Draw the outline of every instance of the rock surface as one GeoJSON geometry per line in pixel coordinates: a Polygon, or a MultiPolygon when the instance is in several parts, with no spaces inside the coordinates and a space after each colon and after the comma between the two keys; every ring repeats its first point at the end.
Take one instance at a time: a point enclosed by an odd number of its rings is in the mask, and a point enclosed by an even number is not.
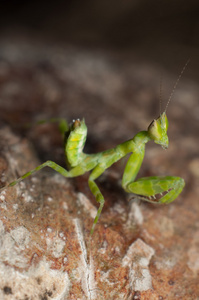
{"type": "MultiPolygon", "coordinates": [[[[72,179],[67,179],[51,170],[44,169],[14,187],[0,193],[0,299],[147,299],[199,299],[199,244],[198,166],[198,101],[199,89],[193,81],[182,79],[168,110],[170,147],[166,152],[157,145],[149,144],[146,148],[146,156],[139,176],[164,175],[174,175],[183,177],[187,184],[182,194],[170,205],[158,206],[142,202],[128,201],[129,197],[121,188],[121,180],[125,162],[119,162],[99,178],[98,182],[107,202],[91,239],[89,234],[97,206],[87,184],[88,175],[72,179]]],[[[97,51],[90,51],[68,47],[54,47],[23,43],[3,41],[0,48],[0,115],[1,119],[0,140],[0,177],[1,187],[43,162],[50,159],[64,166],[64,156],[61,138],[55,124],[47,124],[35,126],[24,126],[28,123],[33,124],[39,120],[55,117],[64,117],[68,120],[84,117],[88,126],[87,152],[95,152],[110,148],[130,138],[140,130],[145,130],[152,120],[158,116],[158,98],[157,93],[160,70],[147,63],[138,63],[132,58],[123,58],[97,51]]],[[[167,74],[164,78],[164,90],[170,91],[176,79],[176,75],[167,74]]]]}

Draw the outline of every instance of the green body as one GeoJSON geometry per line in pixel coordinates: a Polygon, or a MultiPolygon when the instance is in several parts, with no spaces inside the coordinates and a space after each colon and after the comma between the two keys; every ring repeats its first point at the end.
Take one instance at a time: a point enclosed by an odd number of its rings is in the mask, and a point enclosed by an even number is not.
{"type": "Polygon", "coordinates": [[[137,134],[131,139],[111,149],[95,154],[87,154],[83,153],[83,148],[86,140],[87,132],[87,128],[84,121],[77,120],[68,128],[67,123],[60,119],[60,127],[61,131],[65,137],[65,152],[67,165],[69,166],[70,170],[66,170],[52,161],[47,161],[24,175],[4,188],[13,186],[30,175],[46,166],[50,167],[61,174],[66,177],[74,177],[82,175],[86,172],[91,171],[88,181],[89,187],[99,205],[99,206],[91,231],[92,234],[99,218],[104,204],[104,198],[95,181],[103,172],[113,164],[128,154],[132,153],[126,165],[122,180],[122,186],[126,192],[137,194],[143,200],[155,203],[170,203],[180,194],[185,184],[183,178],[170,176],[158,177],[157,176],[141,178],[135,181],[135,179],[140,168],[144,157],[146,143],[152,140],[156,143],[161,145],[164,149],[168,148],[168,135],[167,137],[168,122],[165,111],[158,119],[153,121],[149,126],[147,131],[142,131],[137,134]],[[151,199],[162,193],[164,193],[159,200],[151,199]]]}

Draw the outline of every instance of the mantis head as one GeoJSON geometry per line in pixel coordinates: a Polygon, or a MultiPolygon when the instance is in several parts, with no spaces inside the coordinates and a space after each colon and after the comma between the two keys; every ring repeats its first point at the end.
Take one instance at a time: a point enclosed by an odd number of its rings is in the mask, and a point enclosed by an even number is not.
{"type": "Polygon", "coordinates": [[[154,142],[161,145],[163,149],[167,149],[168,147],[168,142],[169,144],[167,132],[168,128],[168,120],[165,112],[163,112],[158,118],[152,121],[148,128],[148,133],[151,139],[155,141],[154,142]]]}
{"type": "MultiPolygon", "coordinates": [[[[150,138],[156,143],[161,145],[163,149],[167,149],[169,144],[167,132],[168,128],[168,120],[166,115],[166,111],[170,102],[177,85],[186,67],[189,62],[189,59],[184,66],[174,86],[167,103],[165,109],[163,113],[161,113],[161,97],[160,100],[160,116],[156,119],[152,121],[148,128],[148,133],[150,138]]],[[[160,87],[160,97],[161,95],[161,85],[160,87]]]]}

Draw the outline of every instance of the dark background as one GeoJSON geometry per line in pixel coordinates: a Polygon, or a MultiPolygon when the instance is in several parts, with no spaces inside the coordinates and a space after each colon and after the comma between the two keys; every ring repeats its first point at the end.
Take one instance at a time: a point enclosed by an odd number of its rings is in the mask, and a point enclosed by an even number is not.
{"type": "Polygon", "coordinates": [[[119,51],[134,53],[143,59],[162,64],[164,67],[168,67],[177,72],[182,64],[190,57],[193,65],[188,75],[199,76],[199,60],[198,56],[199,44],[199,6],[198,1],[167,1],[169,0],[156,1],[152,0],[148,1],[143,0],[139,1],[91,0],[82,1],[74,0],[72,1],[1,1],[0,14],[0,21],[1,35],[4,36],[34,38],[42,41],[47,40],[56,44],[63,43],[69,43],[83,46],[87,48],[101,48],[118,50],[119,51]]]}
{"type": "MultiPolygon", "coordinates": [[[[118,290],[121,286],[127,296],[127,286],[132,287],[131,277],[118,269],[132,242],[139,238],[156,251],[149,268],[153,277],[153,288],[147,295],[135,296],[141,299],[198,299],[199,292],[198,277],[199,196],[199,158],[198,154],[199,136],[199,50],[199,8],[198,1],[107,0],[63,1],[0,1],[0,179],[1,187],[45,161],[51,160],[65,167],[65,159],[62,140],[56,124],[48,123],[34,127],[36,121],[47,120],[53,117],[60,117],[69,121],[78,118],[85,118],[88,129],[88,135],[85,148],[85,153],[96,153],[113,147],[131,138],[141,130],[146,130],[153,119],[159,116],[160,93],[162,95],[162,113],[176,81],[187,60],[191,59],[176,89],[167,111],[169,123],[168,135],[170,148],[166,151],[153,142],[147,143],[145,156],[138,177],[171,175],[184,178],[186,185],[183,191],[172,204],[162,206],[154,205],[142,201],[139,205],[139,209],[143,215],[143,223],[137,225],[131,208],[128,199],[132,196],[122,191],[121,182],[126,160],[120,161],[105,172],[97,181],[106,201],[94,235],[95,242],[92,250],[97,272],[94,280],[99,280],[99,286],[93,287],[100,292],[105,291],[108,300],[115,291],[115,298],[119,297],[118,290]],[[110,295],[108,289],[106,276],[104,287],[100,277],[101,271],[111,275],[110,295]],[[108,245],[107,250],[100,253],[100,245],[108,245]],[[162,73],[162,94],[160,91],[160,83],[162,73]],[[121,251],[115,252],[117,242],[121,251]]],[[[46,240],[41,237],[41,228],[45,238],[47,225],[59,232],[66,232],[69,247],[65,246],[77,260],[80,254],[79,245],[76,252],[71,250],[71,245],[80,243],[75,241],[73,217],[81,219],[82,227],[88,234],[93,222],[90,212],[90,203],[97,204],[88,187],[88,174],[72,179],[55,176],[55,172],[46,168],[35,175],[36,183],[33,189],[31,178],[24,181],[22,186],[28,198],[22,198],[15,188],[6,193],[6,205],[2,203],[4,196],[0,198],[0,218],[10,231],[19,224],[28,229],[39,246],[38,257],[46,256],[51,262],[53,255],[47,249],[46,240]],[[77,196],[80,191],[87,197],[88,202],[80,203],[77,196]],[[52,197],[53,201],[48,202],[48,195],[52,197]],[[14,209],[16,202],[20,210],[14,209]],[[67,211],[62,203],[67,205],[67,211]]],[[[71,274],[74,270],[73,258],[69,255],[68,263],[64,266],[56,259],[55,264],[71,274]]],[[[32,264],[36,245],[31,249],[24,248],[29,256],[24,259],[32,264]]],[[[70,276],[71,293],[77,293],[77,278],[70,276]]],[[[11,261],[5,262],[12,266],[12,254],[11,261]]]]}

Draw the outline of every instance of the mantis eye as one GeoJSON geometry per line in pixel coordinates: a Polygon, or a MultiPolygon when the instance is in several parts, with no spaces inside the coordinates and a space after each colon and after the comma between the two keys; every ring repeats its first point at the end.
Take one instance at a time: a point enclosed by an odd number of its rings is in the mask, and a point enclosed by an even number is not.
{"type": "Polygon", "coordinates": [[[154,119],[148,127],[148,129],[149,133],[153,135],[154,136],[158,135],[157,134],[157,126],[158,128],[157,120],[154,119]]]}
{"type": "Polygon", "coordinates": [[[167,132],[168,128],[168,124],[169,126],[168,120],[166,114],[165,115],[165,128],[167,132]]]}
{"type": "Polygon", "coordinates": [[[149,126],[148,128],[148,132],[150,136],[153,140],[156,140],[161,138],[161,132],[160,128],[161,129],[160,125],[159,125],[157,120],[153,120],[149,126]]]}
{"type": "Polygon", "coordinates": [[[148,130],[155,125],[156,124],[154,124],[156,120],[153,120],[148,127],[148,130]]]}

